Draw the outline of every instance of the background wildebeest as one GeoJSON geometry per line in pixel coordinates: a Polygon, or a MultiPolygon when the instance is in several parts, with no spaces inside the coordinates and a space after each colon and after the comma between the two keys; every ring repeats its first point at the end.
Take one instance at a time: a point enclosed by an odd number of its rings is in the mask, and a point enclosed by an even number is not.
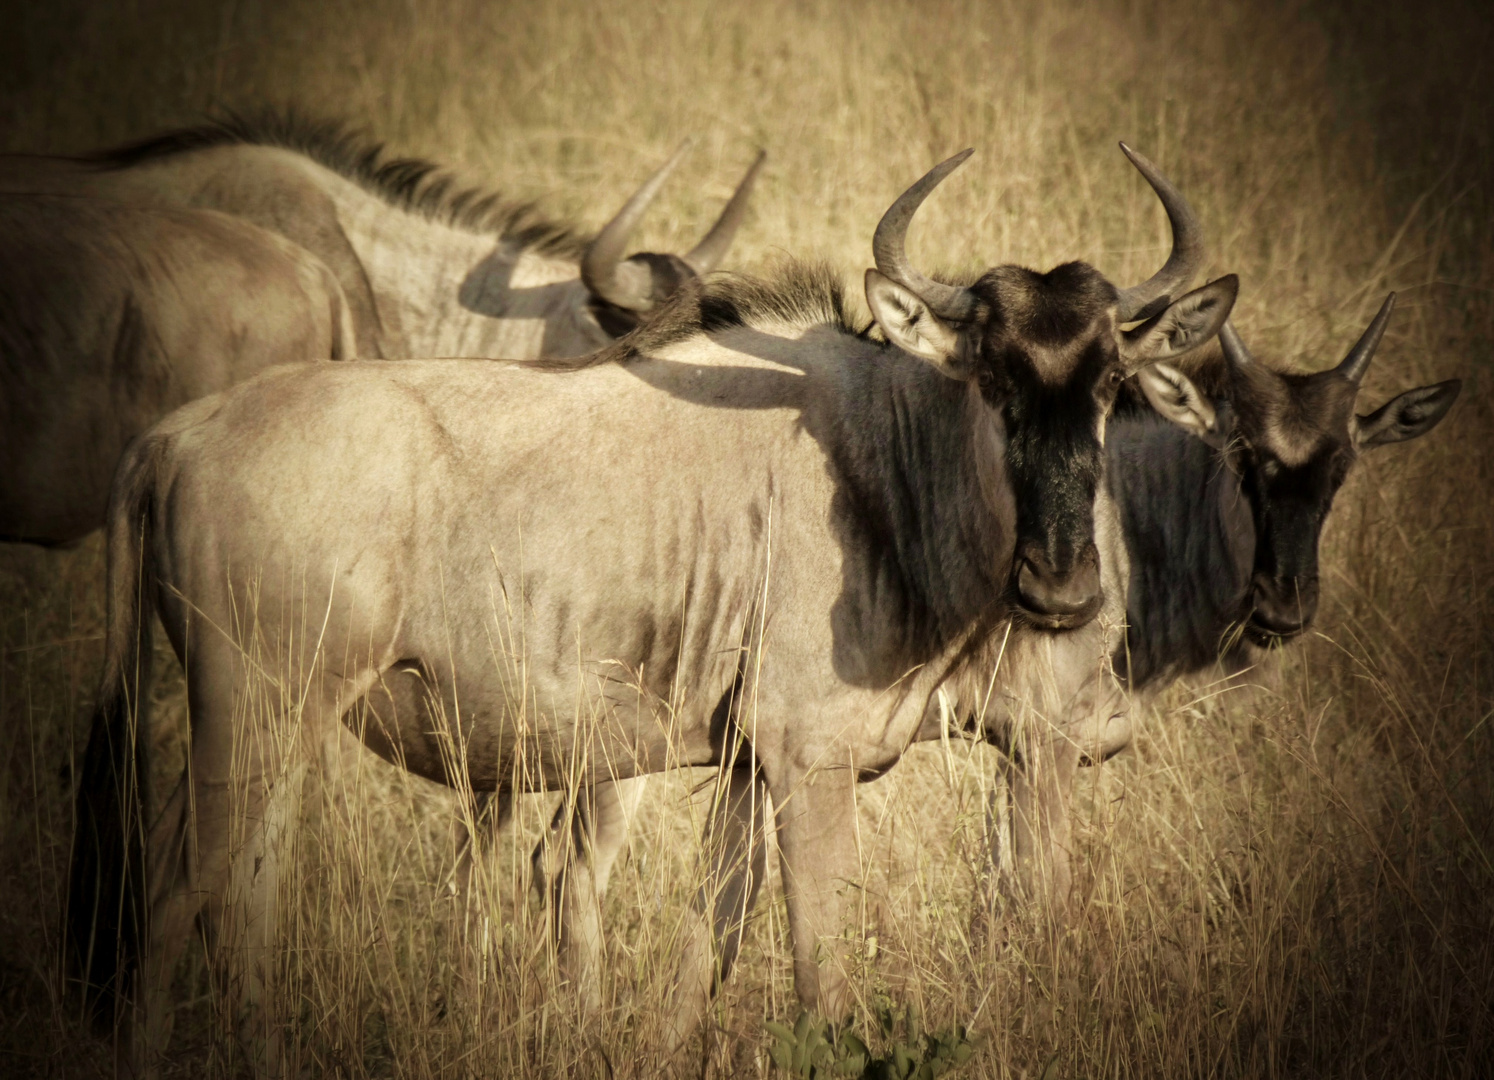
{"type": "Polygon", "coordinates": [[[74,197],[0,196],[0,350],[5,375],[0,390],[0,539],[45,544],[73,543],[103,524],[113,471],[126,444],[167,412],[197,398],[221,390],[277,362],[347,357],[352,347],[352,330],[342,291],[324,264],[294,244],[238,219],[212,212],[149,209],[74,197]]]}
{"type": "MultiPolygon", "coordinates": [[[[890,769],[918,731],[936,687],[988,679],[1012,605],[1040,626],[1074,628],[1094,618],[1103,599],[1094,519],[1105,417],[1127,372],[1189,351],[1217,332],[1235,298],[1232,278],[1173,299],[1202,259],[1197,230],[1169,187],[1135,157],[1173,219],[1177,244],[1162,270],[1122,291],[1082,262],[1043,273],[1002,265],[963,287],[925,279],[903,254],[903,235],[920,202],[968,152],[935,168],[894,203],[878,228],[865,290],[886,344],[847,324],[838,284],[810,271],[777,286],[745,281],[687,290],[637,334],[565,371],[430,360],[282,369],[173,414],[135,445],[119,471],[110,530],[111,646],[80,790],[69,934],[87,983],[105,1004],[131,989],[141,954],[142,1058],[151,1065],[169,1030],[170,974],[199,911],[247,953],[249,998],[274,950],[279,833],[292,828],[306,752],[362,698],[374,704],[364,741],[420,776],[483,790],[564,787],[695,765],[728,765],[742,739],[756,760],[751,783],[774,799],[800,1000],[833,1016],[846,1006],[847,885],[856,879],[854,784],[890,769]],[[191,765],[163,807],[122,815],[146,738],[133,739],[141,630],[157,610],[187,671],[192,721],[191,765]],[[234,777],[246,775],[244,846],[232,842],[234,777]],[[255,716],[258,672],[292,695],[255,716]],[[325,609],[317,632],[304,623],[307,602],[325,609]]],[[[685,986],[678,1016],[691,1023],[701,1007],[685,986]]]]}
{"type": "Polygon", "coordinates": [[[338,277],[353,315],[359,357],[395,359],[416,356],[507,358],[582,355],[627,331],[688,279],[717,267],[742,222],[763,156],[759,155],[707,235],[683,257],[645,252],[624,258],[629,237],[688,147],[680,147],[593,239],[538,216],[531,206],[460,185],[428,161],[387,157],[381,145],[358,138],[336,123],[310,121],[290,112],[266,112],[253,117],[232,116],[81,158],[11,155],[0,157],[0,191],[59,191],[156,206],[212,209],[237,216],[287,237],[324,261],[338,277]]]}
{"type": "Polygon", "coordinates": [[[1119,409],[1110,429],[1108,476],[1123,518],[1131,565],[1126,642],[1116,664],[1137,690],[1219,663],[1236,670],[1260,658],[1257,649],[1294,638],[1310,626],[1319,604],[1319,537],[1338,491],[1362,451],[1424,435],[1440,422],[1462,389],[1457,379],[1405,391],[1369,414],[1356,415],[1360,384],[1389,324],[1394,294],[1339,365],[1312,373],[1283,373],[1254,360],[1232,325],[1221,332],[1222,361],[1203,384],[1231,419],[1204,444],[1188,441],[1144,407],[1119,409]]]}

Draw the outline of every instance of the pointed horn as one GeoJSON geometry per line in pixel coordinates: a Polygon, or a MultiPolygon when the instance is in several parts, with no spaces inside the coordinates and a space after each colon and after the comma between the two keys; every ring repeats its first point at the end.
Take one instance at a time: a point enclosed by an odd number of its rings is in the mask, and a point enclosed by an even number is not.
{"type": "Polygon", "coordinates": [[[1394,305],[1396,295],[1393,291],[1388,296],[1374,319],[1337,369],[1338,373],[1356,385],[1360,383],[1386,330],[1394,305]]]}
{"type": "Polygon", "coordinates": [[[1232,367],[1239,368],[1247,367],[1253,364],[1254,360],[1252,355],[1239,336],[1230,320],[1226,320],[1219,332],[1219,339],[1225,357],[1232,367]]]}
{"type": "Polygon", "coordinates": [[[968,318],[974,307],[974,298],[968,289],[943,284],[927,278],[911,265],[905,253],[905,238],[910,221],[930,192],[973,153],[973,149],[967,149],[937,165],[901,195],[884,214],[874,234],[873,249],[875,264],[879,271],[918,295],[941,318],[957,320],[968,318]]]}
{"type": "Polygon", "coordinates": [[[766,150],[761,150],[709,232],[682,260],[700,276],[715,269],[726,255],[740,226],[745,218],[756,177],[766,159],[766,150]]]}
{"type": "Polygon", "coordinates": [[[646,311],[652,307],[651,293],[652,281],[647,271],[640,267],[620,265],[625,255],[628,239],[659,190],[692,146],[692,140],[686,139],[676,151],[635,193],[589,245],[581,262],[581,280],[594,295],[618,307],[635,311],[646,311]]]}
{"type": "Polygon", "coordinates": [[[1145,283],[1122,290],[1118,305],[1118,321],[1123,322],[1136,321],[1153,315],[1184,289],[1203,266],[1205,257],[1201,226],[1184,197],[1148,158],[1134,151],[1122,141],[1120,148],[1156,192],[1168,216],[1173,236],[1173,248],[1163,267],[1145,283]]]}

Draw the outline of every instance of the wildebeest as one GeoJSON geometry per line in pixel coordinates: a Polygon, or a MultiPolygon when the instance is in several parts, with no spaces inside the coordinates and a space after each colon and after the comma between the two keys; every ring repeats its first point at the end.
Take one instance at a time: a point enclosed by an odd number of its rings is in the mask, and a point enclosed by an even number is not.
{"type": "Polygon", "coordinates": [[[421,776],[487,791],[584,785],[681,766],[734,764],[744,743],[756,763],[750,783],[775,805],[800,999],[829,1015],[843,1014],[855,782],[890,769],[920,728],[938,686],[989,675],[1012,611],[1045,628],[1081,627],[1104,603],[1093,513],[1102,477],[1104,422],[1121,381],[1139,367],[1187,352],[1217,332],[1235,297],[1233,277],[1173,299],[1201,259],[1196,226],[1149,170],[1178,238],[1168,263],[1146,283],[1120,291],[1089,265],[1069,262],[1046,273],[1000,265],[964,287],[928,280],[905,259],[902,239],[914,210],[963,155],[941,164],[896,200],[878,228],[865,293],[886,342],[847,322],[837,281],[805,269],[773,285],[744,278],[694,283],[617,346],[570,364],[375,363],[280,368],[174,413],[136,443],[120,466],[111,506],[108,658],[80,790],[68,919],[80,970],[101,1004],[130,989],[143,951],[144,1048],[160,1048],[169,1020],[169,975],[198,913],[256,953],[274,939],[275,841],[294,819],[295,775],[327,729],[365,699],[373,712],[364,740],[421,776]],[[164,806],[137,815],[132,783],[150,726],[132,710],[148,655],[139,636],[157,610],[186,669],[192,732],[189,768],[164,806]],[[250,777],[239,798],[249,836],[230,858],[231,771],[250,777]]]}
{"type": "Polygon", "coordinates": [[[354,136],[338,124],[307,120],[292,113],[269,112],[253,117],[233,116],[82,158],[0,155],[0,191],[68,192],[146,205],[221,210],[281,234],[323,260],[338,278],[352,312],[359,358],[580,356],[602,347],[624,333],[686,281],[719,265],[745,215],[761,153],[704,239],[686,255],[639,253],[625,259],[627,238],[686,150],[684,146],[640,188],[594,239],[537,216],[530,206],[464,187],[427,161],[387,157],[380,146],[354,136]]]}
{"type": "Polygon", "coordinates": [[[352,351],[352,326],[340,286],[324,264],[293,243],[241,220],[213,212],[143,208],[68,196],[10,195],[0,198],[0,353],[6,376],[0,389],[0,539],[53,545],[74,542],[103,523],[113,472],[126,444],[166,413],[196,398],[217,392],[277,362],[347,357],[352,351]]]}
{"type": "Polygon", "coordinates": [[[1339,488],[1362,451],[1426,434],[1442,420],[1461,390],[1457,378],[1406,391],[1367,415],[1355,414],[1360,384],[1389,323],[1394,293],[1338,366],[1311,374],[1281,373],[1255,360],[1229,323],[1219,335],[1224,360],[1202,385],[1232,419],[1207,441],[1191,439],[1144,408],[1119,408],[1110,426],[1108,479],[1124,524],[1131,565],[1125,652],[1117,656],[1117,668],[1139,690],[1222,663],[1230,670],[1250,664],[1255,649],[1289,640],[1310,626],[1319,602],[1318,547],[1321,530],[1339,488]]]}

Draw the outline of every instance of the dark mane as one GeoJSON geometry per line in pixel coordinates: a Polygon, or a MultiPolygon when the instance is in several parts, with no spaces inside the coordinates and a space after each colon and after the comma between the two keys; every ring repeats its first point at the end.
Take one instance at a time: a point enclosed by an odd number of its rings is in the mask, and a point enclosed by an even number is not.
{"type": "Polygon", "coordinates": [[[857,325],[846,311],[842,278],[826,263],[787,260],[768,279],[733,273],[717,273],[688,282],[641,326],[600,351],[576,358],[551,358],[529,361],[525,365],[552,371],[572,371],[608,364],[624,364],[696,335],[732,328],[767,323],[804,329],[826,325],[851,337],[867,338],[871,324],[857,325]]]}
{"type": "Polygon", "coordinates": [[[580,258],[590,240],[566,226],[541,218],[532,203],[512,203],[496,193],[465,186],[438,165],[423,159],[388,155],[384,145],[338,121],[308,118],[292,110],[268,109],[249,114],[227,111],[199,125],[175,130],[89,155],[85,159],[103,168],[120,169],[194,151],[237,145],[275,147],[298,152],[351,181],[395,207],[474,232],[492,233],[525,249],[563,258],[580,258]]]}

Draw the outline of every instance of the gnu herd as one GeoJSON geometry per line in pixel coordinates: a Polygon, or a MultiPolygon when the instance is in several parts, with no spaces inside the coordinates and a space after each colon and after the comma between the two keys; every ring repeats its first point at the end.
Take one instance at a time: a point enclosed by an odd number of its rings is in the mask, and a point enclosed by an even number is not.
{"type": "MultiPolygon", "coordinates": [[[[281,1035],[258,1019],[265,969],[277,947],[278,885],[306,789],[335,800],[348,764],[369,751],[460,795],[472,819],[502,826],[517,795],[563,793],[534,872],[551,908],[561,971],[584,1009],[598,1008],[601,897],[649,775],[687,766],[714,772],[702,888],[676,956],[667,1041],[678,1048],[696,1031],[734,961],[776,845],[799,1001],[824,1017],[845,1016],[857,874],[856,786],[885,774],[916,741],[962,738],[993,744],[1001,759],[990,881],[1005,911],[1036,906],[1061,923],[1072,891],[1070,798],[1077,771],[1128,746],[1131,709],[1180,677],[1243,670],[1312,625],[1320,599],[1319,538],[1337,492],[1361,453],[1432,430],[1459,396],[1456,379],[1365,402],[1358,390],[1392,317],[1393,294],[1341,358],[1256,359],[1229,318],[1242,283],[1232,274],[1194,285],[1209,262],[1205,235],[1184,194],[1145,156],[1121,144],[1170,221],[1172,251],[1145,281],[1117,281],[1079,260],[1040,270],[999,262],[957,281],[928,276],[906,253],[920,207],[973,152],[949,157],[894,198],[871,232],[871,268],[787,260],[767,279],[721,271],[764,159],[759,153],[713,227],[689,253],[629,253],[629,236],[685,154],[682,147],[594,237],[325,124],[269,113],[234,117],[77,158],[0,156],[0,535],[6,542],[66,546],[107,530],[107,652],[78,786],[66,910],[57,912],[68,984],[130,1072],[153,1076],[167,1059],[174,970],[197,925],[219,941],[244,1039],[265,1073],[282,1071],[281,1035]],[[152,784],[151,643],[158,619],[187,676],[188,765],[174,784],[152,784]]],[[[485,850],[481,834],[462,849],[459,882],[485,850]]]]}

